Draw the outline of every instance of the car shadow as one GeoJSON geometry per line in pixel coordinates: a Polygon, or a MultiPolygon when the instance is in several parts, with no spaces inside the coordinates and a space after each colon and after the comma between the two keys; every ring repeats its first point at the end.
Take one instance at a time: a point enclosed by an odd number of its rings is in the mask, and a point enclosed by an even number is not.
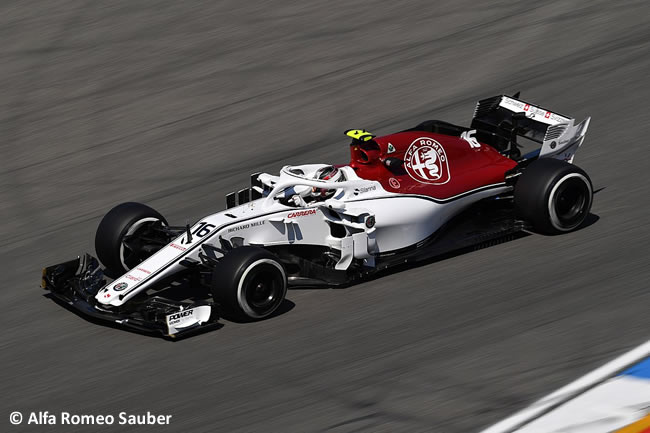
{"type": "Polygon", "coordinates": [[[598,215],[591,213],[585,218],[585,220],[581,226],[577,229],[578,231],[588,227],[596,223],[600,218],[598,215]]]}
{"type": "Polygon", "coordinates": [[[219,317],[230,322],[242,324],[245,323],[253,323],[257,322],[270,320],[281,315],[285,314],[295,308],[295,303],[285,298],[282,303],[271,315],[266,318],[261,320],[247,319],[243,319],[236,317],[231,316],[225,313],[219,317]]]}
{"type": "MultiPolygon", "coordinates": [[[[597,222],[600,218],[597,214],[589,213],[585,218],[582,224],[571,232],[576,232],[584,229],[591,226],[597,222]]],[[[567,235],[569,233],[562,233],[552,234],[540,233],[531,231],[532,234],[538,235],[554,237],[567,235]]]]}
{"type": "MultiPolygon", "coordinates": [[[[389,275],[400,273],[405,271],[439,262],[487,248],[502,244],[513,242],[526,237],[538,235],[547,236],[547,235],[527,230],[514,233],[507,236],[480,244],[450,251],[424,260],[413,262],[408,262],[401,264],[392,266],[360,280],[335,286],[321,286],[317,287],[311,286],[292,286],[290,290],[312,290],[335,289],[345,289],[361,283],[373,281],[389,275]]],[[[575,231],[580,231],[596,223],[600,218],[597,214],[590,213],[585,220],[575,231]]],[[[550,235],[551,236],[558,236],[567,235],[566,234],[550,235]]]]}

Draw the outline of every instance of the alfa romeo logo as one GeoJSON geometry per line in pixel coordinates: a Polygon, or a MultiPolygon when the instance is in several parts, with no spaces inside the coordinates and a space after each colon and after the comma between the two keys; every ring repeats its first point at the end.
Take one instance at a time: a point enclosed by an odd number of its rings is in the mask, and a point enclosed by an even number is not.
{"type": "Polygon", "coordinates": [[[121,291],[127,288],[128,286],[128,284],[124,282],[120,283],[117,284],[112,288],[116,291],[121,291]]]}
{"type": "Polygon", "coordinates": [[[450,179],[449,165],[445,151],[441,144],[432,139],[423,137],[415,140],[409,147],[405,154],[404,162],[404,166],[410,177],[419,182],[438,185],[447,183],[450,179]]]}

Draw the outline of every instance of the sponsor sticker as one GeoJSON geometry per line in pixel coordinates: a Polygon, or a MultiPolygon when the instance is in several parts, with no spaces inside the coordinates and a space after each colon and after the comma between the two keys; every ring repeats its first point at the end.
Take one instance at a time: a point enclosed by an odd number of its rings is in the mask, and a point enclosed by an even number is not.
{"type": "Polygon", "coordinates": [[[399,181],[396,179],[391,177],[390,179],[389,177],[389,184],[392,188],[397,189],[399,189],[401,185],[399,181]]]}
{"type": "Polygon", "coordinates": [[[442,145],[437,141],[430,138],[423,137],[415,140],[409,147],[405,155],[404,162],[404,167],[411,178],[421,183],[439,185],[447,183],[450,179],[450,174],[448,160],[446,153],[442,145]]]}
{"type": "Polygon", "coordinates": [[[361,194],[366,193],[372,191],[376,191],[377,187],[374,185],[366,187],[362,187],[355,189],[355,194],[361,194]]]}
{"type": "Polygon", "coordinates": [[[168,320],[169,324],[174,324],[179,323],[180,319],[188,317],[193,315],[194,311],[191,309],[183,311],[182,311],[168,316],[168,320]]]}
{"type": "Polygon", "coordinates": [[[313,215],[317,213],[315,209],[309,209],[311,210],[306,210],[289,213],[287,217],[290,218],[295,218],[305,216],[313,215]]]}
{"type": "Polygon", "coordinates": [[[206,305],[183,310],[166,316],[166,321],[169,335],[172,335],[183,329],[198,324],[206,323],[209,319],[211,314],[211,307],[206,305]]]}
{"type": "Polygon", "coordinates": [[[265,224],[265,220],[262,220],[250,223],[249,223],[234,227],[229,228],[227,232],[229,233],[238,231],[250,228],[251,227],[261,226],[265,224]]]}
{"type": "Polygon", "coordinates": [[[500,106],[512,111],[517,112],[523,111],[525,113],[526,117],[543,123],[550,124],[564,123],[569,121],[570,119],[549,111],[545,109],[506,97],[504,97],[498,106],[500,106]]]}
{"type": "Polygon", "coordinates": [[[116,284],[113,286],[113,290],[116,291],[121,291],[125,290],[128,286],[128,284],[124,282],[123,282],[116,284]]]}
{"type": "Polygon", "coordinates": [[[524,103],[520,101],[512,99],[506,97],[501,101],[500,106],[510,109],[514,111],[518,109],[520,110],[524,108],[524,103]]]}
{"type": "Polygon", "coordinates": [[[388,143],[387,152],[388,154],[393,153],[396,151],[395,147],[390,142],[388,143]]]}

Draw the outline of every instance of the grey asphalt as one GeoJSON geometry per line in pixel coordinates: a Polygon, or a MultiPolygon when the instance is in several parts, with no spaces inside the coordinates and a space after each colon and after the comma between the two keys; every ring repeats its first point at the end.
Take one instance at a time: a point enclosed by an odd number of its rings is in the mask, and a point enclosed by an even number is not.
{"type": "Polygon", "coordinates": [[[0,239],[2,334],[0,341],[0,431],[127,431],[126,427],[9,425],[10,411],[116,415],[120,412],[172,414],[169,427],[139,426],[131,431],[262,432],[475,432],[649,338],[649,138],[650,8],[647,1],[488,1],[385,2],[211,1],[4,1],[0,6],[0,239]],[[358,127],[384,134],[433,118],[467,124],[479,98],[521,90],[524,98],[579,118],[593,116],[589,134],[575,161],[589,173],[598,191],[592,211],[599,219],[581,231],[557,237],[533,236],[391,275],[344,290],[298,290],[288,293],[295,308],[270,320],[251,324],[225,323],[221,329],[175,343],[89,323],[45,298],[39,286],[40,268],[93,250],[94,229],[107,209],[123,201],[145,201],[178,225],[223,208],[225,193],[246,185],[250,171],[277,171],[284,163],[347,162],[348,152],[344,129],[358,127]]]}

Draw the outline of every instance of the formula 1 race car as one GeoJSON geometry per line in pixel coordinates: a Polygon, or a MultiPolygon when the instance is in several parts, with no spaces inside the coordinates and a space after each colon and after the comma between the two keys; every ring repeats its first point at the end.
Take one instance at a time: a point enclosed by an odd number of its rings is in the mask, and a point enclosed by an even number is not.
{"type": "Polygon", "coordinates": [[[55,299],[82,314],[140,330],[161,332],[172,337],[201,329],[222,317],[243,321],[265,319],[274,313],[284,300],[288,286],[329,287],[348,285],[372,276],[385,269],[411,262],[434,259],[458,250],[494,242],[525,231],[559,234],[579,228],[589,213],[594,192],[588,175],[571,162],[587,131],[589,118],[576,125],[573,119],[519,100],[517,96],[498,96],[478,101],[470,128],[433,120],[404,131],[377,137],[364,130],[349,130],[351,159],[348,165],[310,164],[283,167],[278,175],[253,173],[250,186],[226,196],[227,209],[201,219],[193,225],[171,226],[163,216],[144,204],[126,202],[109,211],[98,226],[95,243],[98,260],[90,255],[43,269],[42,285],[55,299]],[[521,155],[518,139],[542,144],[536,151],[521,155]]]}

